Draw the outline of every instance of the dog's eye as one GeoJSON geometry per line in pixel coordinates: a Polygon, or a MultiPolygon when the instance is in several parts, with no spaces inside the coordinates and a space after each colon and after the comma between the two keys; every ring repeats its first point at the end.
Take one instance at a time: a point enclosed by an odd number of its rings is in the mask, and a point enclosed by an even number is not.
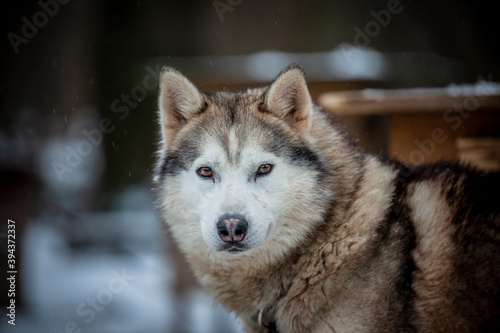
{"type": "Polygon", "coordinates": [[[209,167],[203,166],[197,170],[198,175],[205,178],[211,178],[213,176],[213,172],[211,168],[209,167]]]}
{"type": "Polygon", "coordinates": [[[272,169],[272,165],[268,163],[264,164],[263,164],[258,168],[257,173],[259,175],[264,175],[269,173],[272,169]]]}

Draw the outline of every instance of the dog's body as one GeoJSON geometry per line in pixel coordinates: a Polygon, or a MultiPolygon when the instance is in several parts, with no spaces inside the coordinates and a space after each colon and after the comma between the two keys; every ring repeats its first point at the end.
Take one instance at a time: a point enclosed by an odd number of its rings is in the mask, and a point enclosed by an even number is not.
{"type": "Polygon", "coordinates": [[[162,141],[155,180],[158,209],[199,280],[228,311],[235,312],[248,332],[486,332],[500,330],[500,174],[479,174],[458,164],[442,163],[410,169],[397,162],[385,163],[359,149],[329,116],[313,105],[300,66],[289,66],[271,85],[238,92],[201,93],[182,75],[171,69],[165,69],[161,76],[160,107],[162,141]]]}

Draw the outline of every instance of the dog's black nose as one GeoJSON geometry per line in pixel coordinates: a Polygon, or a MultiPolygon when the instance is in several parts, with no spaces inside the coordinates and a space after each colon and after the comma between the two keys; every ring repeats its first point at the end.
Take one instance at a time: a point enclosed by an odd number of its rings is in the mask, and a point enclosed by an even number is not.
{"type": "Polygon", "coordinates": [[[248,227],[248,223],[244,217],[237,215],[233,216],[226,216],[220,219],[217,224],[217,228],[219,237],[225,242],[241,242],[245,237],[247,233],[248,227]]]}

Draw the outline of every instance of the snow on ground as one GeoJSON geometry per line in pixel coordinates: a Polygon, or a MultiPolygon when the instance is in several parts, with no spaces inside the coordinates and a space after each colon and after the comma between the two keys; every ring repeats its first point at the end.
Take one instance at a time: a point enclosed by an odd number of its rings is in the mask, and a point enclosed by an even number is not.
{"type": "Polygon", "coordinates": [[[182,333],[230,333],[239,331],[235,318],[213,303],[205,291],[195,289],[184,295],[177,295],[173,289],[175,270],[164,250],[165,235],[152,210],[118,210],[113,212],[77,214],[66,216],[46,215],[31,223],[22,241],[23,259],[20,275],[23,292],[24,308],[16,313],[16,326],[8,325],[5,320],[0,323],[0,332],[33,333],[59,333],[64,332],[87,333],[161,333],[169,332],[182,333]]]}

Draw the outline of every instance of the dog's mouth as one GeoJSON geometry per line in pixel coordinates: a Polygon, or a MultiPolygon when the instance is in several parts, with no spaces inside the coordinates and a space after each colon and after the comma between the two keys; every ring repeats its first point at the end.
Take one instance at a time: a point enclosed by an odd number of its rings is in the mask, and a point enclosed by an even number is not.
{"type": "Polygon", "coordinates": [[[228,252],[229,253],[234,254],[238,254],[246,251],[247,249],[246,247],[241,244],[226,244],[220,251],[228,252]]]}

